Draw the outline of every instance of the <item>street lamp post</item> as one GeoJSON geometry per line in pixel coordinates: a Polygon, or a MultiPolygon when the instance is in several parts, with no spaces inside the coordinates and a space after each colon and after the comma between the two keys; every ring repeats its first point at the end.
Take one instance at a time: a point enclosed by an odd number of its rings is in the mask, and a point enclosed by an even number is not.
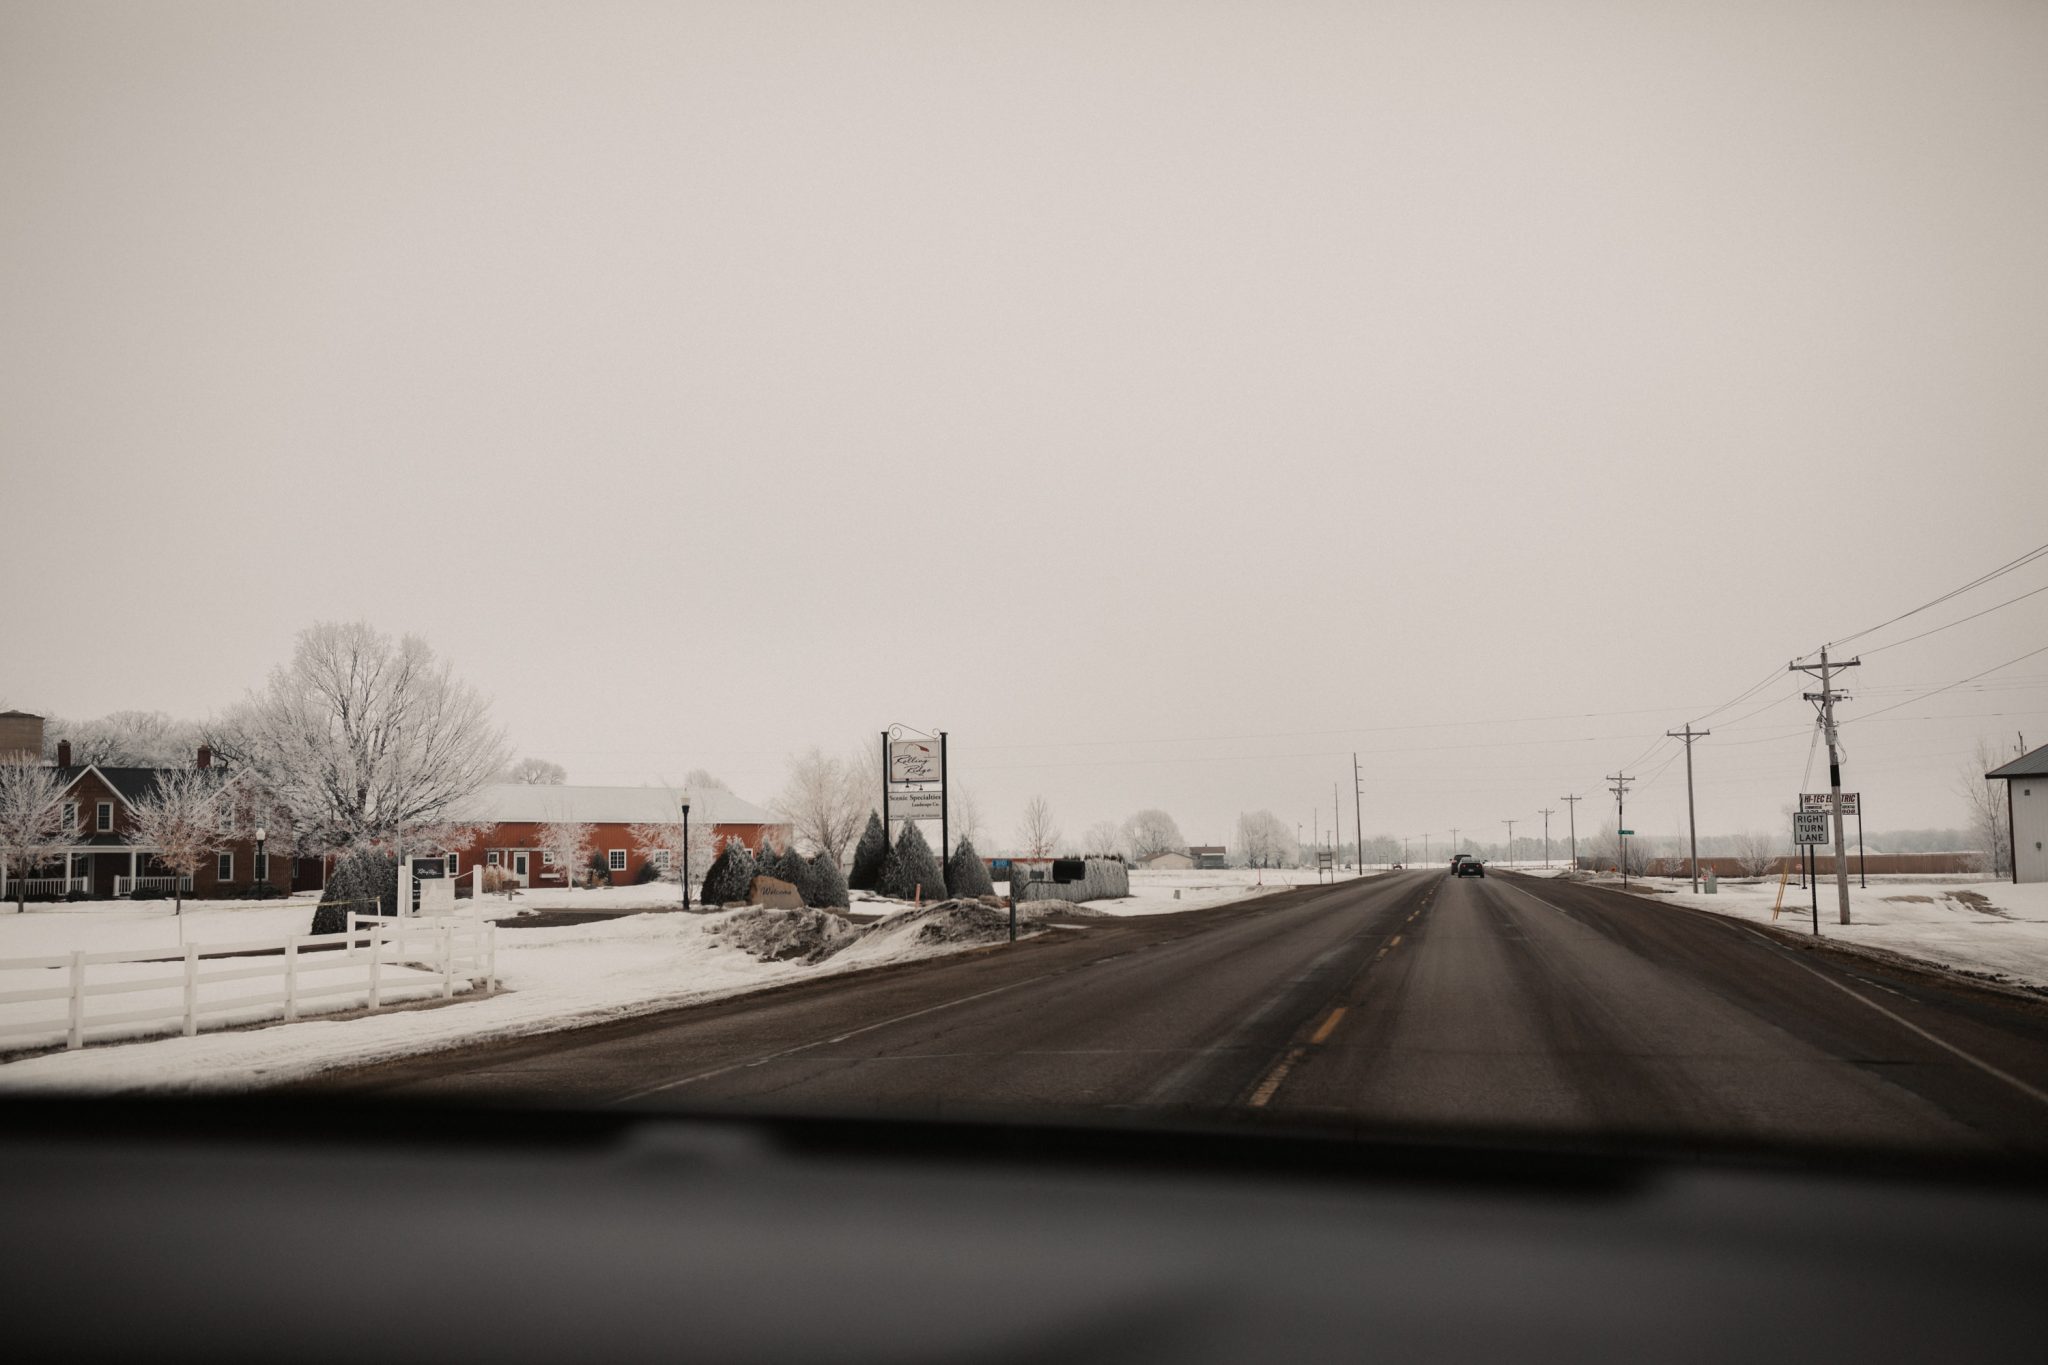
{"type": "Polygon", "coordinates": [[[680,805],[683,829],[681,868],[681,883],[683,910],[688,911],[690,907],[689,879],[690,875],[689,860],[689,821],[690,805],[686,799],[680,805]]]}
{"type": "Polygon", "coordinates": [[[254,831],[256,847],[254,860],[252,864],[252,893],[260,897],[268,880],[268,872],[265,848],[267,829],[260,824],[254,831]]]}

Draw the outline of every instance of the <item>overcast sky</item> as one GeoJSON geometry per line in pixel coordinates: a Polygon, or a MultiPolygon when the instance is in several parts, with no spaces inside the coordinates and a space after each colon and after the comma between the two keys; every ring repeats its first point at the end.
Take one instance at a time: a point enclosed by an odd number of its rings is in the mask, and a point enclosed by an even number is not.
{"type": "MultiPolygon", "coordinates": [[[[1193,840],[1223,842],[1246,808],[1307,824],[1361,759],[1367,833],[1482,832],[1585,792],[1581,831],[1601,822],[1603,775],[1635,763],[1637,830],[1683,829],[1683,766],[1658,739],[1823,643],[1878,623],[2048,541],[2048,14],[2041,3],[1485,4],[98,5],[68,1],[0,6],[0,505],[5,507],[0,704],[81,717],[132,707],[203,717],[256,686],[311,620],[349,617],[424,636],[493,701],[516,746],[593,783],[674,780],[700,764],[765,800],[795,748],[846,749],[894,721],[952,732],[954,777],[977,793],[1001,842],[1029,794],[1044,792],[1069,831],[1160,804],[1193,840]]],[[[1853,719],[2048,644],[2048,594],[1877,654],[1852,678],[1847,771],[1877,829],[1961,823],[1955,776],[1978,736],[2048,742],[2048,654],[1861,724],[1853,719]]],[[[1696,753],[1703,830],[1775,825],[1807,772],[1810,727],[1790,676],[1712,718],[1696,753]]],[[[1868,650],[2048,583],[2047,560],[1851,645],[1868,650]]]]}

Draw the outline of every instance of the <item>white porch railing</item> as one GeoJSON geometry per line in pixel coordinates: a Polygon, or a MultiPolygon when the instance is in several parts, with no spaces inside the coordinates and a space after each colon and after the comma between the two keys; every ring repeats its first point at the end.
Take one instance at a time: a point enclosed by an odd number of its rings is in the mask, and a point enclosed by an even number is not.
{"type": "Polygon", "coordinates": [[[168,894],[178,892],[189,894],[192,890],[192,880],[189,876],[158,875],[130,877],[117,876],[114,881],[114,894],[117,898],[132,895],[139,891],[158,891],[168,894]]]}
{"type": "Polygon", "coordinates": [[[95,1031],[106,1039],[223,1027],[272,1019],[295,1020],[311,1005],[315,1011],[367,1009],[437,997],[449,1000],[462,988],[496,993],[495,928],[488,921],[462,916],[397,919],[359,918],[351,913],[346,933],[298,934],[230,943],[186,945],[182,950],[135,949],[0,959],[0,1045],[2,1049],[47,1046],[61,1039],[68,1049],[80,1048],[95,1031]],[[140,1008],[96,1014],[92,1001],[122,995],[140,1008]],[[260,983],[254,992],[229,993],[219,987],[241,981],[260,983]],[[62,1014],[18,1007],[60,1003],[62,1014]]]}
{"type": "Polygon", "coordinates": [[[12,899],[18,892],[29,896],[62,896],[74,893],[85,894],[89,892],[89,879],[85,877],[44,877],[7,879],[0,883],[0,899],[12,899]]]}

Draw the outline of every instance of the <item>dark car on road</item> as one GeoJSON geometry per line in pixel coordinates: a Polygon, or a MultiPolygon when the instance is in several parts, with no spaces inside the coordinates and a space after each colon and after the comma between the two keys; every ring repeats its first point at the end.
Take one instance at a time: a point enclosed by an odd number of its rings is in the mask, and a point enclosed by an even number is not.
{"type": "Polygon", "coordinates": [[[1452,873],[1456,876],[1484,876],[1483,865],[1479,859],[1466,855],[1461,855],[1454,865],[1452,873]]]}

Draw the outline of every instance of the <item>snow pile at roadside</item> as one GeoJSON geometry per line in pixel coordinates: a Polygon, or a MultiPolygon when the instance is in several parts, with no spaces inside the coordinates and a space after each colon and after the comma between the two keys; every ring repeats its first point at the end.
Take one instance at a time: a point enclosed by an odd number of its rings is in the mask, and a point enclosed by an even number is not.
{"type": "Polygon", "coordinates": [[[425,1007],[57,1052],[0,1064],[0,1090],[235,1091],[294,1081],[333,1069],[639,1015],[838,973],[952,953],[990,941],[939,930],[929,939],[919,932],[942,907],[930,907],[877,922],[817,966],[796,959],[760,961],[734,944],[728,924],[746,909],[709,914],[649,913],[548,928],[498,930],[497,944],[502,994],[425,1007]]]}
{"type": "Polygon", "coordinates": [[[781,909],[747,908],[722,918],[722,922],[708,927],[707,931],[730,945],[766,962],[797,961],[812,964],[822,961],[864,933],[844,917],[822,909],[781,909]]]}
{"type": "MultiPolygon", "coordinates": [[[[1985,980],[2048,989],[2048,883],[2018,885],[1988,879],[1966,883],[1953,879],[1922,881],[1873,880],[1866,889],[1850,883],[1852,924],[1840,925],[1835,882],[1824,877],[1818,887],[1820,935],[1830,941],[1902,954],[1985,980]]],[[[1772,921],[1779,885],[1774,878],[1755,882],[1722,881],[1716,894],[1692,893],[1687,882],[1677,882],[1675,891],[1656,898],[1794,932],[1811,932],[1814,894],[1793,882],[1785,887],[1783,911],[1772,921]]]]}

